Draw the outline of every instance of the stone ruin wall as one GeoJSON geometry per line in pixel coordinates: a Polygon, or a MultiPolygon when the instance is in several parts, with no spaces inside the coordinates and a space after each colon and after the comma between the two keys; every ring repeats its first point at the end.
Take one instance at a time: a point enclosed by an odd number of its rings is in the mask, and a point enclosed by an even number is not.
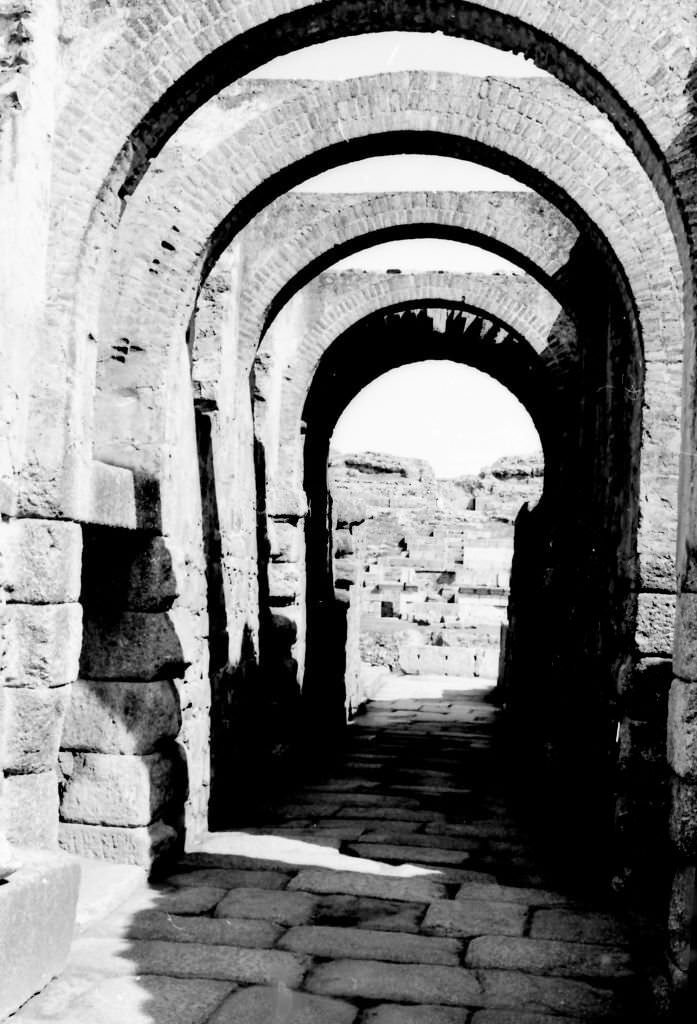
{"type": "Polygon", "coordinates": [[[334,536],[335,587],[352,587],[349,639],[359,644],[358,665],[349,658],[347,699],[354,710],[370,694],[382,674],[389,673],[498,677],[501,629],[506,619],[515,516],[526,501],[533,508],[542,493],[543,457],[504,457],[477,475],[439,481],[428,462],[373,453],[349,455],[331,453],[329,472],[335,524],[341,524],[334,536]],[[363,521],[349,530],[346,523],[363,521]]]}

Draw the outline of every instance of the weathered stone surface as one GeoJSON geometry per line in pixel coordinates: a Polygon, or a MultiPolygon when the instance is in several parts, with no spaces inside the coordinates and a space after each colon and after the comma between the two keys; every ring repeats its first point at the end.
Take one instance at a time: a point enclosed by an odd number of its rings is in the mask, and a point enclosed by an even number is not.
{"type": "Polygon", "coordinates": [[[7,687],[1,698],[4,709],[4,733],[5,741],[0,752],[0,760],[6,772],[24,773],[53,772],[56,766],[64,716],[71,690],[69,686],[51,688],[27,687],[7,687]]]}
{"type": "Polygon", "coordinates": [[[375,930],[413,933],[418,931],[426,909],[424,904],[411,903],[366,897],[358,897],[346,895],[327,895],[319,900],[313,919],[315,923],[329,925],[340,925],[375,930]]]}
{"type": "Polygon", "coordinates": [[[160,811],[174,796],[176,784],[174,765],[171,759],[159,753],[144,755],[91,754],[74,755],[70,774],[66,777],[61,805],[61,816],[64,821],[88,824],[116,826],[147,826],[157,818],[160,811]]]}
{"type": "Polygon", "coordinates": [[[2,785],[2,799],[0,803],[0,831],[4,832],[8,840],[15,845],[51,849],[56,847],[58,832],[58,781],[54,771],[38,773],[6,776],[2,785]]]}
{"type": "Polygon", "coordinates": [[[682,593],[678,595],[675,626],[675,644],[673,658],[674,671],[682,679],[695,682],[697,678],[697,593],[682,593]]]}
{"type": "Polygon", "coordinates": [[[66,852],[73,853],[83,857],[93,857],[121,863],[148,866],[174,848],[178,839],[176,831],[170,826],[161,821],[157,821],[147,826],[133,827],[97,826],[62,822],[58,828],[58,837],[60,845],[66,852]]]}
{"type": "Polygon", "coordinates": [[[673,650],[674,627],[676,615],[676,600],[674,594],[656,594],[640,593],[638,601],[636,640],[640,653],[645,656],[670,655],[673,650]]]}
{"type": "Polygon", "coordinates": [[[171,893],[163,893],[156,902],[157,909],[165,913],[177,915],[197,915],[206,913],[214,908],[225,896],[227,890],[200,886],[202,887],[189,888],[171,893]]]}
{"type": "Polygon", "coordinates": [[[2,538],[5,560],[6,584],[0,578],[0,588],[5,587],[8,599],[18,603],[35,604],[60,604],[77,602],[80,596],[82,532],[76,523],[37,519],[16,519],[9,522],[2,538]]]}
{"type": "Polygon", "coordinates": [[[686,779],[697,781],[697,683],[688,683],[682,680],[674,680],[671,687],[668,708],[668,724],[667,743],[668,761],[677,775],[686,779]]]}
{"type": "Polygon", "coordinates": [[[494,936],[484,936],[473,939],[468,947],[465,965],[474,968],[493,968],[503,970],[519,970],[532,973],[565,977],[594,978],[620,978],[631,974],[631,958],[625,949],[581,943],[494,936]]]}
{"type": "Polygon", "coordinates": [[[460,900],[501,902],[525,904],[529,906],[556,906],[568,903],[568,898],[561,894],[542,889],[499,885],[495,884],[483,884],[474,882],[463,884],[458,890],[456,899],[460,900]]]}
{"type": "Polygon", "coordinates": [[[563,941],[588,943],[613,946],[623,944],[627,938],[626,929],[614,918],[608,915],[596,913],[585,913],[556,909],[542,909],[534,912],[530,934],[533,939],[558,939],[563,941]]]}
{"type": "Polygon", "coordinates": [[[49,1020],[56,1024],[93,1024],[98,1021],[102,1024],[169,1024],[207,1024],[211,1014],[225,997],[237,987],[233,983],[208,979],[204,980],[156,975],[139,977],[97,978],[91,975],[81,979],[73,977],[62,979],[52,985],[16,1017],[23,1024],[36,1024],[49,1020]]]}
{"type": "Polygon", "coordinates": [[[652,720],[665,716],[665,710],[673,675],[672,658],[643,658],[620,673],[618,679],[618,690],[621,697],[627,714],[635,719],[652,720]]]}
{"type": "Polygon", "coordinates": [[[462,900],[457,901],[439,900],[432,903],[428,910],[422,926],[424,931],[434,934],[454,936],[497,935],[521,936],[527,913],[527,906],[511,903],[499,903],[490,901],[462,900]]]}
{"type": "Polygon", "coordinates": [[[215,913],[215,917],[246,918],[258,918],[279,924],[290,925],[303,924],[309,920],[316,904],[316,899],[304,892],[276,892],[262,889],[240,888],[230,892],[217,907],[215,913]]]}
{"type": "Polygon", "coordinates": [[[155,611],[168,608],[178,595],[179,588],[174,570],[171,552],[167,538],[157,536],[150,539],[149,543],[137,556],[129,567],[129,574],[126,604],[129,610],[146,611],[155,611]]]}
{"type": "Polygon", "coordinates": [[[579,1018],[540,1013],[515,1010],[478,1010],[473,1016],[468,1024],[566,1024],[579,1018]]]}
{"type": "Polygon", "coordinates": [[[599,1021],[608,1018],[622,1018],[623,1006],[611,989],[593,986],[584,982],[559,978],[546,978],[520,972],[491,970],[476,972],[483,986],[483,996],[480,1002],[485,1006],[507,1008],[517,1011],[522,1009],[544,1013],[557,1013],[599,1021]]]}
{"type": "Polygon", "coordinates": [[[280,983],[294,988],[300,984],[310,961],[287,952],[268,949],[260,950],[223,945],[171,942],[159,940],[148,941],[90,937],[77,939],[73,945],[70,968],[116,974],[146,974],[175,976],[182,978],[206,978],[258,984],[280,983]]]}
{"type": "Polygon", "coordinates": [[[683,864],[678,867],[673,879],[668,918],[669,948],[670,957],[675,967],[685,973],[689,970],[691,955],[691,940],[694,910],[694,895],[697,882],[697,868],[692,864],[683,864]]]}
{"type": "Polygon", "coordinates": [[[467,1024],[469,1011],[433,1005],[411,1006],[388,1004],[383,1004],[367,1010],[363,1018],[364,1024],[467,1024]]]}
{"type": "Polygon", "coordinates": [[[347,1002],[298,992],[278,987],[251,987],[230,996],[212,1017],[208,1024],[267,1024],[277,1021],[287,1024],[351,1024],[357,1017],[358,1009],[347,1002]]]}
{"type": "Polygon", "coordinates": [[[460,968],[436,966],[389,964],[373,961],[349,960],[344,959],[318,965],[312,970],[305,983],[307,990],[321,994],[352,998],[384,1000],[406,1003],[436,1003],[459,1006],[477,1005],[481,1003],[481,987],[474,973],[460,968]]]}
{"type": "Polygon", "coordinates": [[[78,865],[59,854],[39,854],[22,851],[22,864],[6,883],[0,885],[0,961],[3,965],[0,992],[0,1014],[2,1018],[18,1009],[24,1002],[64,968],[68,958],[74,925],[80,872],[78,865]]]}
{"type": "Polygon", "coordinates": [[[4,612],[6,620],[9,655],[5,665],[5,686],[62,686],[76,679],[82,638],[82,609],[80,604],[67,604],[45,605],[22,604],[8,605],[4,612]]]}
{"type": "Polygon", "coordinates": [[[168,884],[185,887],[203,886],[208,887],[212,886],[222,888],[226,890],[242,888],[267,889],[273,890],[286,888],[290,875],[272,870],[253,870],[226,868],[203,868],[203,869],[181,872],[167,877],[168,884]]]}
{"type": "Polygon", "coordinates": [[[672,794],[669,823],[670,835],[673,845],[681,856],[688,859],[694,857],[697,852],[697,783],[676,777],[672,781],[672,794]]]}
{"type": "Polygon", "coordinates": [[[443,886],[426,879],[409,877],[397,878],[393,876],[343,871],[332,871],[321,869],[307,869],[300,872],[289,884],[288,889],[317,893],[331,893],[371,897],[410,902],[428,902],[439,899],[444,895],[445,891],[443,886]]]}
{"type": "Polygon", "coordinates": [[[78,680],[72,687],[70,702],[65,719],[62,746],[69,750],[100,753],[143,754],[151,753],[164,740],[176,737],[181,725],[180,703],[176,687],[169,681],[161,680],[144,683],[119,681],[101,682],[78,680]]]}
{"type": "Polygon", "coordinates": [[[85,522],[118,527],[133,528],[139,525],[156,525],[151,522],[147,524],[141,522],[142,512],[138,507],[134,477],[130,469],[93,460],[90,466],[91,472],[90,489],[85,507],[80,507],[81,517],[85,522]]]}
{"type": "Polygon", "coordinates": [[[86,618],[84,630],[84,642],[80,659],[80,673],[82,677],[97,680],[150,680],[182,677],[187,666],[175,619],[170,612],[125,612],[117,616],[101,619],[86,618]]]}
{"type": "Polygon", "coordinates": [[[414,935],[345,927],[299,926],[290,929],[279,943],[280,948],[324,958],[343,958],[374,959],[389,962],[459,966],[460,944],[456,940],[429,938],[414,935]]]}
{"type": "Polygon", "coordinates": [[[348,850],[358,856],[399,863],[416,863],[442,865],[457,865],[465,863],[470,857],[469,852],[440,849],[436,847],[426,848],[418,846],[397,845],[384,843],[369,843],[359,842],[349,844],[348,850]]]}
{"type": "Polygon", "coordinates": [[[153,940],[157,939],[180,942],[190,942],[202,944],[227,945],[256,948],[271,948],[283,932],[283,927],[261,920],[181,916],[170,911],[154,909],[144,910],[115,918],[107,918],[99,927],[99,934],[119,935],[126,938],[153,940]]]}

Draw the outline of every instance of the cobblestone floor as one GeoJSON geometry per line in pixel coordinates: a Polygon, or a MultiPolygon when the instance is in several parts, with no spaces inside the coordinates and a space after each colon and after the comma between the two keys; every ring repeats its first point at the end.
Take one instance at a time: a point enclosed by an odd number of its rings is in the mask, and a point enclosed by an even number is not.
{"type": "Polygon", "coordinates": [[[270,813],[268,825],[237,832],[212,834],[198,850],[187,855],[164,882],[141,893],[76,938],[68,971],[11,1019],[19,1024],[281,1024],[551,1024],[566,1021],[646,1021],[645,985],[633,965],[629,929],[606,907],[551,888],[505,806],[492,747],[493,708],[488,691],[473,681],[406,678],[390,683],[351,728],[348,755],[340,771],[300,789],[270,813]]]}

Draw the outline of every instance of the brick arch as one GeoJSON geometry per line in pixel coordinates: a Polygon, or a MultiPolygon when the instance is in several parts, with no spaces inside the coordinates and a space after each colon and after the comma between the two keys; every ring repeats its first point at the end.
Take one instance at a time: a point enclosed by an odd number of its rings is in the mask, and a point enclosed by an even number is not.
{"type": "Polygon", "coordinates": [[[553,276],[565,267],[579,232],[556,208],[536,195],[520,192],[402,192],[360,195],[288,194],[270,205],[245,234],[245,254],[243,286],[240,297],[240,351],[253,351],[282,306],[305,284],[336,261],[369,246],[396,239],[420,237],[444,238],[467,243],[498,253],[526,270],[560,299],[553,276]]]}
{"type": "MultiPolygon", "coordinates": [[[[422,9],[408,4],[375,5],[364,0],[292,0],[290,11],[285,0],[192,7],[183,0],[155,0],[146,13],[126,0],[116,0],[109,10],[104,32],[97,11],[77,16],[78,54],[57,128],[53,192],[56,211],[71,208],[69,224],[62,216],[55,241],[48,334],[81,345],[94,328],[94,301],[110,263],[111,238],[133,185],[163,144],[195,108],[229,82],[279,54],[317,41],[369,31],[405,30],[445,32],[529,55],[605,113],[629,142],[664,203],[685,267],[689,259],[681,208],[664,153],[686,120],[688,104],[683,93],[694,51],[694,34],[688,0],[655,5],[645,0],[630,11],[618,1],[588,11],[570,0],[542,0],[533,7],[518,0],[490,0],[478,3],[441,1],[422,9]]],[[[691,310],[691,283],[688,279],[688,306],[691,310]]],[[[673,161],[680,171],[679,152],[673,161]]]]}
{"type": "MultiPolygon", "coordinates": [[[[526,341],[534,352],[542,353],[561,313],[559,305],[538,283],[525,275],[473,274],[443,274],[435,273],[390,275],[353,273],[326,274],[317,281],[313,308],[312,329],[302,336],[299,347],[284,352],[282,361],[277,355],[274,367],[271,331],[260,348],[258,360],[262,366],[268,353],[272,361],[266,372],[281,374],[283,381],[278,409],[265,408],[265,416],[272,422],[277,415],[278,435],[275,444],[267,444],[266,459],[269,479],[278,495],[299,494],[302,478],[301,453],[301,421],[307,394],[322,356],[347,329],[378,311],[416,305],[426,307],[449,304],[487,318],[504,327],[506,332],[526,341]]],[[[267,506],[274,509],[280,498],[269,496],[267,506]]]]}
{"type": "MultiPolygon", "coordinates": [[[[184,330],[195,293],[197,277],[233,236],[265,205],[305,176],[357,156],[386,152],[434,152],[473,158],[517,175],[562,207],[563,213],[597,236],[610,260],[615,253],[642,316],[647,348],[681,353],[681,274],[673,238],[660,203],[639,165],[615,135],[608,137],[594,110],[557,83],[537,80],[507,81],[421,73],[404,73],[340,83],[283,83],[284,100],[266,105],[263,113],[198,160],[183,167],[168,153],[130,208],[124,231],[122,276],[131,286],[108,319],[117,325],[116,335],[135,339],[143,350],[184,330]],[[179,197],[176,203],[167,203],[167,195],[179,197]]],[[[257,81],[236,93],[239,104],[265,92],[257,81]]]]}
{"type": "Polygon", "coordinates": [[[626,136],[653,176],[665,175],[659,147],[667,149],[687,108],[683,90],[695,51],[691,9],[688,0],[655,4],[644,0],[629,9],[618,0],[589,9],[569,0],[542,0],[534,5],[515,0],[437,2],[424,7],[407,4],[378,5],[361,0],[277,0],[191,5],[184,0],[155,0],[145,13],[130,3],[113,4],[119,19],[102,38],[95,34],[90,55],[74,72],[59,135],[67,149],[90,153],[88,179],[95,197],[107,180],[115,192],[131,179],[137,180],[152,155],[198,105],[235,79],[276,56],[315,42],[368,32],[394,30],[444,32],[528,55],[605,112],[626,136]],[[108,123],[102,118],[105,106],[111,111],[108,123]]]}

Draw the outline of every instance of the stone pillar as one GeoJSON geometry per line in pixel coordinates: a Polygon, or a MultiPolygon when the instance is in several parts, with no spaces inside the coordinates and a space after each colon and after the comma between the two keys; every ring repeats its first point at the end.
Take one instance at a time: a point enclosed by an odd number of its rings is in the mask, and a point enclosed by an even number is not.
{"type": "Polygon", "coordinates": [[[681,593],[678,598],[674,664],[675,678],[671,686],[668,710],[667,749],[671,775],[670,835],[673,858],[673,877],[669,921],[669,951],[674,983],[678,992],[686,990],[691,951],[691,942],[697,908],[695,901],[697,850],[697,593],[681,593]]]}
{"type": "Polygon", "coordinates": [[[3,552],[3,576],[0,591],[4,599],[2,665],[4,688],[0,689],[1,739],[0,760],[4,772],[0,804],[0,830],[4,830],[12,843],[49,847],[56,845],[58,821],[58,782],[56,774],[60,737],[64,714],[69,701],[70,685],[77,677],[81,640],[82,608],[77,602],[80,594],[82,538],[80,527],[73,523],[35,519],[15,519],[0,525],[0,547],[3,552]]]}

